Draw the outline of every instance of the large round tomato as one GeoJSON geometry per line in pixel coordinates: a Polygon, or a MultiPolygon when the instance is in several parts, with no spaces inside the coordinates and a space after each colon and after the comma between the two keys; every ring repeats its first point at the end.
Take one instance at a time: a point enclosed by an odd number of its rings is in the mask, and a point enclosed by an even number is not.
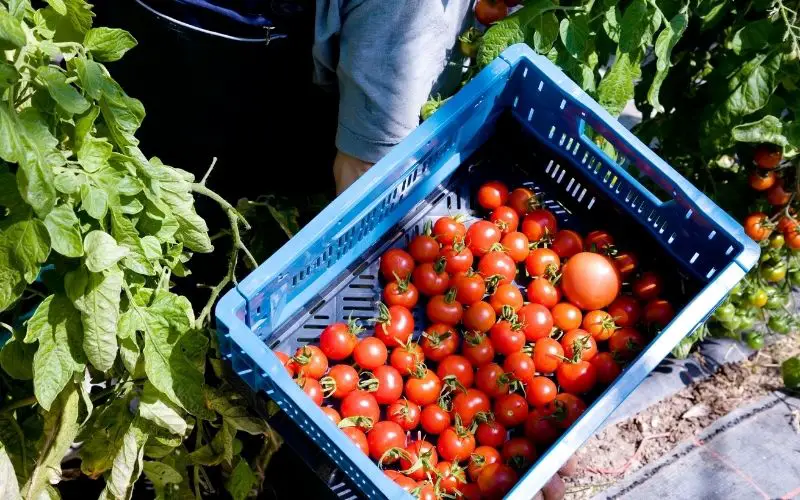
{"type": "Polygon", "coordinates": [[[467,330],[481,332],[487,332],[495,324],[496,318],[496,314],[493,307],[488,303],[483,301],[479,301],[468,307],[463,316],[463,325],[467,330]]]}
{"type": "Polygon", "coordinates": [[[493,210],[505,204],[509,196],[509,191],[505,184],[499,181],[488,181],[481,186],[477,193],[477,200],[480,206],[488,210],[493,210]]]}
{"type": "Polygon", "coordinates": [[[564,331],[568,331],[580,327],[582,320],[582,315],[580,309],[574,305],[564,302],[562,302],[555,305],[551,310],[554,325],[558,328],[564,331]]]}
{"type": "Polygon", "coordinates": [[[405,448],[406,444],[406,435],[402,428],[396,423],[389,421],[381,421],[376,423],[367,435],[370,457],[375,460],[386,459],[381,463],[391,463],[395,461],[388,455],[385,457],[386,452],[393,448],[405,448]]]}
{"type": "Polygon", "coordinates": [[[302,388],[304,392],[313,402],[319,406],[323,403],[324,395],[323,390],[319,381],[313,378],[307,377],[300,377],[295,380],[298,386],[302,388]]]}
{"type": "Polygon", "coordinates": [[[476,431],[476,438],[479,443],[484,446],[489,446],[495,448],[499,448],[506,439],[507,429],[501,424],[493,420],[488,420],[479,424],[476,431]]]}
{"type": "Polygon", "coordinates": [[[575,362],[564,362],[558,367],[556,375],[559,384],[564,391],[577,394],[582,394],[590,391],[595,385],[597,381],[597,376],[595,367],[587,361],[582,360],[575,362]]]}
{"type": "Polygon", "coordinates": [[[665,327],[672,320],[675,315],[674,309],[668,301],[663,299],[655,299],[646,304],[643,311],[643,320],[648,324],[653,324],[659,327],[665,327]]]}
{"type": "Polygon", "coordinates": [[[566,429],[583,414],[586,409],[586,404],[578,397],[572,394],[564,392],[557,395],[554,401],[545,407],[545,412],[552,416],[556,423],[556,425],[562,429],[566,429]]]}
{"type": "Polygon", "coordinates": [[[489,363],[478,368],[475,379],[475,386],[491,398],[495,398],[510,392],[510,384],[514,381],[513,378],[506,374],[500,365],[493,363],[489,363]]]}
{"type": "Polygon", "coordinates": [[[642,349],[645,345],[646,341],[642,335],[634,328],[626,327],[618,329],[609,339],[608,342],[609,351],[616,357],[621,360],[629,360],[636,356],[642,349]]]}
{"type": "Polygon", "coordinates": [[[594,310],[587,313],[584,317],[582,323],[582,328],[586,331],[597,341],[606,341],[613,333],[616,330],[617,326],[611,314],[602,310],[594,310]]]}
{"type": "Polygon", "coordinates": [[[406,431],[410,431],[414,429],[419,425],[421,418],[421,411],[420,406],[406,399],[402,399],[394,402],[387,407],[386,414],[387,420],[393,421],[399,425],[406,431]]]}
{"type": "Polygon", "coordinates": [[[529,440],[524,437],[514,437],[505,442],[502,449],[502,457],[504,461],[516,469],[524,471],[534,462],[537,456],[534,444],[529,440]]]}
{"type": "Polygon", "coordinates": [[[436,362],[438,362],[450,355],[455,353],[458,348],[460,341],[458,334],[450,325],[442,324],[432,324],[423,334],[423,340],[421,345],[426,358],[436,362]]]}
{"type": "Polygon", "coordinates": [[[323,354],[328,358],[336,361],[344,359],[350,356],[358,342],[357,335],[361,330],[355,322],[349,324],[341,323],[334,323],[326,327],[322,332],[319,339],[320,347],[323,354]]]}
{"type": "Polygon", "coordinates": [[[356,427],[343,427],[342,431],[350,440],[354,442],[359,449],[366,455],[369,455],[369,447],[366,435],[360,428],[356,427]]]}
{"type": "Polygon", "coordinates": [[[497,226],[503,235],[516,231],[519,223],[519,216],[514,210],[506,206],[501,206],[492,211],[489,220],[497,226]]]}
{"type": "Polygon", "coordinates": [[[470,459],[467,471],[469,476],[472,481],[476,481],[478,476],[483,469],[490,464],[501,462],[501,456],[496,448],[483,445],[476,448],[470,459]]]}
{"type": "Polygon", "coordinates": [[[537,340],[534,345],[533,356],[534,364],[538,372],[545,373],[552,373],[556,371],[558,367],[562,362],[564,352],[562,346],[554,339],[547,337],[537,340]]]}
{"type": "Polygon", "coordinates": [[[507,205],[514,209],[521,218],[538,206],[538,202],[533,191],[526,188],[517,188],[512,191],[509,196],[507,205]]]}
{"type": "Polygon", "coordinates": [[[472,251],[461,242],[457,241],[451,246],[449,245],[442,248],[440,255],[445,261],[445,270],[448,274],[452,275],[456,273],[468,271],[472,266],[474,258],[472,251]]]}
{"type": "Polygon", "coordinates": [[[417,481],[420,481],[425,479],[429,473],[434,473],[438,460],[438,454],[434,445],[427,441],[421,439],[411,443],[405,448],[405,452],[400,458],[399,466],[401,470],[406,471],[407,476],[417,481]]]}
{"type": "Polygon", "coordinates": [[[509,256],[517,263],[524,262],[530,252],[528,239],[522,232],[514,231],[504,235],[501,240],[501,245],[509,256]]]}
{"type": "Polygon", "coordinates": [[[493,294],[489,297],[489,302],[497,314],[501,314],[504,307],[509,307],[515,312],[519,311],[523,305],[524,299],[519,289],[513,284],[509,283],[498,286],[493,294]]]}
{"type": "Polygon", "coordinates": [[[612,383],[621,372],[621,368],[614,358],[614,355],[608,352],[602,352],[590,360],[590,362],[595,368],[598,382],[604,385],[612,383]]]}
{"type": "Polygon", "coordinates": [[[424,263],[416,267],[412,274],[412,281],[415,285],[420,293],[428,296],[432,296],[444,293],[447,290],[449,282],[449,276],[445,271],[446,263],[443,258],[438,258],[434,263],[424,263]]]}
{"type": "Polygon", "coordinates": [[[384,405],[393,403],[399,399],[403,391],[403,380],[398,370],[388,365],[383,365],[372,370],[373,378],[362,382],[362,387],[368,387],[375,397],[378,403],[384,405]]]}
{"type": "Polygon", "coordinates": [[[465,242],[467,246],[475,256],[481,257],[491,250],[492,246],[500,242],[502,234],[499,228],[492,222],[484,220],[479,220],[471,225],[467,231],[465,242]]]}
{"type": "Polygon", "coordinates": [[[455,240],[463,240],[466,234],[466,228],[460,221],[458,217],[454,218],[454,217],[445,216],[440,218],[434,223],[433,230],[433,235],[440,244],[445,245],[452,245],[455,240]]]}
{"type": "Polygon", "coordinates": [[[502,251],[496,250],[489,252],[481,258],[478,264],[477,270],[485,279],[495,279],[498,285],[511,282],[515,278],[517,271],[516,263],[509,255],[502,251]]]}
{"type": "Polygon", "coordinates": [[[456,289],[452,289],[445,295],[438,295],[431,297],[426,307],[426,313],[429,320],[433,323],[440,323],[448,325],[455,325],[460,322],[463,314],[463,309],[461,304],[455,300],[456,293],[456,289]]]}
{"type": "Polygon", "coordinates": [[[523,352],[520,351],[509,354],[504,361],[503,366],[506,372],[510,373],[518,380],[524,384],[529,384],[533,379],[535,375],[535,366],[531,356],[523,352]]]}
{"type": "Polygon", "coordinates": [[[486,293],[486,287],[484,279],[478,274],[470,271],[465,273],[458,273],[451,277],[450,287],[456,289],[456,294],[455,299],[463,305],[468,307],[482,299],[486,293]]]}
{"type": "Polygon", "coordinates": [[[452,413],[460,418],[463,425],[467,426],[471,425],[476,414],[483,412],[490,412],[491,406],[488,396],[480,390],[476,389],[468,389],[465,391],[459,391],[453,400],[452,405],[453,408],[452,413]]]}
{"type": "Polygon", "coordinates": [[[507,356],[515,352],[521,351],[525,344],[526,337],[521,325],[507,320],[499,320],[490,330],[489,337],[496,352],[501,354],[507,356]]]}
{"type": "Polygon", "coordinates": [[[359,376],[357,371],[350,365],[339,364],[332,367],[327,375],[320,380],[320,384],[326,397],[333,397],[340,400],[358,388],[359,376]]]}
{"type": "Polygon", "coordinates": [[[603,230],[596,230],[589,233],[584,240],[584,250],[588,252],[599,252],[605,250],[605,249],[614,245],[614,239],[609,233],[603,230]]]}
{"type": "Polygon", "coordinates": [[[560,294],[558,290],[549,280],[542,278],[535,278],[528,284],[527,291],[527,297],[529,302],[540,304],[550,309],[554,307],[560,300],[560,294]]]}
{"type": "Polygon", "coordinates": [[[542,277],[546,275],[556,275],[561,265],[559,256],[552,249],[546,248],[536,248],[531,251],[525,261],[525,266],[529,275],[533,277],[542,277]]]}
{"type": "Polygon", "coordinates": [[[511,393],[498,397],[495,401],[493,409],[496,420],[501,424],[508,428],[516,427],[524,422],[528,414],[528,404],[526,400],[522,395],[515,393],[511,393]]]}
{"type": "Polygon", "coordinates": [[[424,361],[424,354],[420,345],[415,342],[410,342],[402,346],[396,347],[392,352],[390,359],[391,366],[398,370],[404,376],[412,372],[418,364],[424,361]]]}
{"type": "Polygon", "coordinates": [[[557,222],[553,213],[546,209],[535,209],[526,215],[521,224],[520,229],[532,243],[538,241],[543,237],[547,235],[554,236],[557,231],[557,222]]]}
{"type": "Polygon", "coordinates": [[[324,375],[328,368],[328,362],[327,358],[323,352],[319,347],[309,345],[298,348],[291,360],[294,366],[294,370],[299,377],[306,377],[315,379],[319,379],[324,375]]]}
{"type": "Polygon", "coordinates": [[[420,423],[424,432],[431,435],[438,435],[451,425],[451,418],[450,413],[443,409],[437,404],[431,404],[424,406],[422,410],[420,423]]]}
{"type": "Polygon", "coordinates": [[[640,307],[637,301],[632,297],[624,295],[621,295],[610,304],[608,308],[608,312],[618,326],[624,327],[633,326],[638,322],[640,314],[640,307]]]}
{"type": "Polygon", "coordinates": [[[356,390],[347,395],[341,402],[340,411],[342,418],[362,417],[370,420],[369,425],[364,423],[358,427],[368,428],[378,422],[380,415],[380,409],[374,396],[370,393],[360,390],[356,390]]]}
{"type": "Polygon", "coordinates": [[[461,462],[467,460],[476,447],[475,437],[468,429],[452,427],[449,427],[440,434],[437,443],[437,449],[441,458],[454,463],[461,462]]]}
{"type": "Polygon", "coordinates": [[[608,258],[602,255],[589,252],[582,252],[575,255],[563,266],[561,286],[566,296],[572,303],[585,310],[601,309],[607,306],[616,298],[620,291],[621,281],[617,271],[608,258]]]}
{"type": "Polygon", "coordinates": [[[380,263],[380,271],[385,280],[390,281],[394,281],[400,279],[407,279],[411,274],[415,265],[414,258],[402,249],[393,248],[388,250],[381,256],[380,263]]]}
{"type": "Polygon", "coordinates": [[[360,367],[367,370],[371,370],[385,364],[388,357],[388,352],[386,346],[383,341],[375,337],[366,337],[359,342],[353,352],[353,358],[360,367]]]}
{"type": "Polygon", "coordinates": [[[412,314],[406,307],[396,305],[387,308],[383,305],[380,309],[380,315],[377,321],[375,329],[375,338],[380,339],[387,347],[394,347],[406,344],[409,340],[414,329],[414,320],[412,314]]]}
{"type": "Polygon", "coordinates": [[[567,259],[572,256],[583,251],[583,241],[581,237],[577,232],[570,230],[561,230],[556,233],[552,243],[552,250],[562,259],[567,259]]]}
{"type": "Polygon", "coordinates": [[[440,250],[440,246],[434,237],[426,233],[417,236],[412,239],[408,247],[408,252],[418,264],[434,262],[439,255],[440,250]]]}
{"type": "Polygon", "coordinates": [[[427,405],[437,401],[442,386],[441,381],[435,373],[425,368],[421,368],[418,373],[413,374],[406,380],[404,392],[407,399],[421,406],[427,405]]]}
{"type": "Polygon", "coordinates": [[[550,335],[554,324],[552,315],[548,308],[538,303],[530,303],[525,305],[517,311],[518,320],[521,324],[527,341],[534,342],[539,339],[550,335]]]}
{"type": "Polygon", "coordinates": [[[564,357],[571,359],[579,359],[588,361],[596,355],[598,351],[597,343],[590,333],[581,329],[574,329],[565,333],[561,340],[561,344],[564,350],[564,357]]]}
{"type": "Polygon", "coordinates": [[[639,300],[646,301],[651,300],[659,296],[663,289],[663,282],[660,276],[653,272],[644,272],[632,285],[633,293],[639,300]]]}
{"type": "Polygon", "coordinates": [[[468,359],[462,356],[453,354],[446,357],[440,362],[437,368],[437,376],[441,379],[450,376],[454,376],[464,388],[468,388],[472,386],[474,381],[474,373],[472,364],[468,359]]]}
{"type": "Polygon", "coordinates": [[[751,213],[745,220],[744,225],[745,231],[748,236],[755,241],[761,241],[769,237],[772,232],[772,226],[769,221],[769,217],[765,214],[761,212],[751,213]]]}
{"type": "Polygon", "coordinates": [[[494,463],[485,467],[479,476],[477,481],[482,497],[489,499],[498,499],[502,498],[511,490],[518,480],[518,476],[514,469],[507,465],[499,463],[494,463]]]}
{"type": "Polygon", "coordinates": [[[411,310],[417,303],[419,298],[419,292],[414,284],[407,280],[402,280],[388,283],[384,289],[383,294],[384,303],[388,306],[401,306],[411,310]]]}
{"type": "Polygon", "coordinates": [[[480,332],[465,332],[464,346],[461,352],[468,361],[477,368],[486,364],[491,363],[495,355],[494,348],[486,335],[480,332]]]}
{"type": "MultiPolygon", "coordinates": [[[[547,446],[556,440],[560,433],[559,429],[555,421],[548,412],[540,408],[535,408],[530,411],[524,427],[524,433],[526,437],[537,444],[547,446]]],[[[548,405],[548,409],[552,404],[555,399],[555,395],[548,405]]]]}
{"type": "Polygon", "coordinates": [[[526,398],[529,403],[534,406],[539,407],[546,405],[554,400],[558,391],[557,387],[553,381],[546,377],[542,376],[535,376],[527,386],[526,393],[526,398]]]}

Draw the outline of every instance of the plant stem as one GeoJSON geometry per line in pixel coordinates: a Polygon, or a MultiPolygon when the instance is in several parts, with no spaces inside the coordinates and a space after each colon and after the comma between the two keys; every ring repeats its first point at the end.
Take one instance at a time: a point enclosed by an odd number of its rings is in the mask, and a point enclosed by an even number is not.
{"type": "Polygon", "coordinates": [[[38,402],[35,396],[30,396],[25,398],[10,402],[10,403],[0,409],[0,414],[3,414],[11,412],[16,409],[32,405],[38,402]]]}

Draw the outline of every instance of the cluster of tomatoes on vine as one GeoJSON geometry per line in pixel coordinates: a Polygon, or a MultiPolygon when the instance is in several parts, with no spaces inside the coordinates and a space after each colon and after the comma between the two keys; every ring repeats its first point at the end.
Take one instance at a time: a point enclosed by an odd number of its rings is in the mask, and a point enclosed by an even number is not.
{"type": "Polygon", "coordinates": [[[639,259],[634,253],[615,249],[613,237],[607,231],[592,231],[584,237],[569,229],[559,230],[554,213],[542,207],[532,191],[523,187],[510,191],[502,182],[492,181],[481,185],[476,200],[488,213],[467,226],[462,216],[442,216],[410,240],[406,249],[392,248],[380,257],[380,273],[385,284],[373,335],[358,339],[362,329],[356,322],[330,324],[320,335],[319,346],[302,346],[292,357],[276,352],[300,386],[361,450],[379,463],[394,481],[423,499],[459,495],[469,498],[495,498],[504,495],[544,450],[587,409],[584,398],[613,381],[621,372],[624,363],[634,358],[647,341],[639,326],[663,328],[674,316],[673,306],[661,297],[663,281],[655,272],[639,272],[639,259]],[[426,324],[417,339],[412,309],[424,306],[426,324]]]}
{"type": "MultiPolygon", "coordinates": [[[[779,148],[766,144],[762,144],[755,150],[753,161],[755,167],[749,175],[749,184],[754,190],[765,193],[765,201],[772,209],[774,213],[770,215],[761,211],[752,213],[745,218],[744,227],[747,235],[755,241],[760,242],[765,242],[764,246],[776,249],[784,247],[794,250],[800,249],[800,226],[789,206],[794,199],[795,194],[791,188],[787,189],[785,184],[786,178],[780,174],[785,169],[781,167],[782,153],[779,148]]],[[[780,281],[784,276],[780,276],[768,281],[780,281]]]]}

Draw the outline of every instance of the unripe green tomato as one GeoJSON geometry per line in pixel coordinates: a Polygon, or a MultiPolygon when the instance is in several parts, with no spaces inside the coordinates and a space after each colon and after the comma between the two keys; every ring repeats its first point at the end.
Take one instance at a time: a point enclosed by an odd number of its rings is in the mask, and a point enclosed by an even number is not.
{"type": "Polygon", "coordinates": [[[792,271],[789,275],[790,283],[794,286],[800,286],[800,271],[792,271]]]}
{"type": "Polygon", "coordinates": [[[750,293],[748,297],[748,301],[752,306],[760,308],[764,307],[768,299],[768,295],[764,289],[758,288],[750,293]]]}
{"type": "Polygon", "coordinates": [[[732,318],[736,313],[736,309],[734,305],[730,303],[724,303],[715,310],[714,314],[714,318],[720,321],[728,320],[732,318]]]}
{"type": "Polygon", "coordinates": [[[769,243],[770,247],[776,249],[781,248],[783,247],[785,243],[785,239],[783,235],[781,234],[775,234],[770,238],[770,242],[769,243]]]}
{"type": "Polygon", "coordinates": [[[766,309],[772,310],[776,310],[781,309],[787,304],[788,300],[788,295],[781,292],[777,292],[771,295],[770,295],[765,306],[766,309]]]}
{"type": "Polygon", "coordinates": [[[742,331],[751,329],[755,323],[755,317],[748,315],[740,315],[739,318],[740,319],[739,330],[742,331]]]}
{"type": "Polygon", "coordinates": [[[763,348],[764,344],[764,338],[760,333],[756,332],[748,332],[745,336],[745,341],[749,348],[756,350],[763,348]]]}
{"type": "Polygon", "coordinates": [[[787,266],[785,261],[780,261],[774,264],[769,263],[761,268],[761,276],[767,281],[772,283],[782,281],[786,277],[787,271],[787,266]]]}
{"type": "Polygon", "coordinates": [[[772,331],[776,333],[785,334],[789,333],[790,329],[789,322],[787,318],[782,316],[774,315],[769,318],[767,324],[768,328],[772,331]]]}

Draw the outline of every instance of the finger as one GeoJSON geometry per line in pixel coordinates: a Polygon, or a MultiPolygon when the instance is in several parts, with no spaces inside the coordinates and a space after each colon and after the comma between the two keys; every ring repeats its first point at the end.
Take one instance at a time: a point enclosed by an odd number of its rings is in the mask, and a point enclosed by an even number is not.
{"type": "Polygon", "coordinates": [[[544,500],[561,500],[565,497],[566,487],[562,479],[558,475],[554,475],[542,489],[544,500]]]}
{"type": "Polygon", "coordinates": [[[558,473],[559,475],[564,476],[570,476],[574,475],[577,469],[578,459],[573,455],[561,468],[558,473]]]}

